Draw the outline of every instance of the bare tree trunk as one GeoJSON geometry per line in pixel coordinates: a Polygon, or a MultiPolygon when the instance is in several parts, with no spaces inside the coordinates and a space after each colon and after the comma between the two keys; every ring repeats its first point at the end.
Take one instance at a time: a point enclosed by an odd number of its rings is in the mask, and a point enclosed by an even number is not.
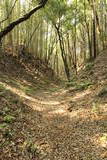
{"type": "Polygon", "coordinates": [[[97,55],[96,44],[96,23],[94,18],[93,20],[93,47],[94,59],[95,59],[97,55]]]}
{"type": "Polygon", "coordinates": [[[56,30],[58,35],[59,41],[60,46],[61,54],[63,60],[65,71],[68,81],[70,81],[70,72],[67,60],[65,53],[64,46],[64,44],[61,33],[60,32],[59,27],[58,27],[55,25],[56,30]]]}

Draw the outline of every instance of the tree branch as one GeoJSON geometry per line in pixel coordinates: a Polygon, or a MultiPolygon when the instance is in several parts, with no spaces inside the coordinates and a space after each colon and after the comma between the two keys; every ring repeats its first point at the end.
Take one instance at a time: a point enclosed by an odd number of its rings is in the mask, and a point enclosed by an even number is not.
{"type": "Polygon", "coordinates": [[[2,38],[15,28],[15,26],[16,26],[23,22],[27,20],[36,12],[40,9],[44,7],[46,4],[48,0],[44,0],[43,3],[38,3],[40,4],[26,14],[22,17],[11,23],[6,27],[3,29],[4,30],[0,32],[0,43],[2,39],[2,38]]]}

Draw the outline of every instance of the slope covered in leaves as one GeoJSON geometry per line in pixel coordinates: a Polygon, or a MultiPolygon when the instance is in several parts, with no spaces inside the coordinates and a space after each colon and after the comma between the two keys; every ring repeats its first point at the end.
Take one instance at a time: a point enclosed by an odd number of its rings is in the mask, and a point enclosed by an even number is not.
{"type": "Polygon", "coordinates": [[[19,57],[14,56],[11,54],[5,53],[1,53],[0,56],[0,70],[1,74],[3,72],[6,76],[6,74],[17,78],[19,77],[21,78],[25,78],[29,77],[28,79],[32,78],[30,79],[32,80],[33,78],[33,80],[37,78],[37,79],[41,79],[41,82],[43,78],[48,79],[50,78],[52,81],[55,77],[55,75],[53,71],[48,65],[47,63],[42,60],[38,58],[34,58],[34,56],[30,55],[23,54],[19,55],[19,57]],[[24,77],[25,76],[27,77],[24,77]]]}
{"type": "Polygon", "coordinates": [[[79,75],[81,79],[84,78],[82,79],[86,78],[90,78],[92,81],[96,81],[97,83],[107,79],[106,75],[107,71],[107,65],[106,67],[107,59],[107,51],[105,48],[105,50],[101,52],[95,60],[90,62],[85,65],[83,71],[82,69],[82,73],[81,70],[79,75]]]}
{"type": "Polygon", "coordinates": [[[35,136],[37,137],[37,135],[33,135],[34,133],[33,128],[34,122],[37,130],[39,130],[37,126],[40,119],[41,115],[39,111],[34,111],[32,107],[30,102],[34,101],[36,106],[39,101],[37,98],[32,97],[36,97],[36,93],[39,94],[40,92],[47,91],[49,86],[54,86],[55,84],[53,82],[54,78],[57,79],[52,69],[48,67],[48,65],[44,62],[38,58],[33,58],[35,57],[26,55],[22,55],[19,57],[14,56],[8,53],[1,53],[0,58],[0,158],[1,160],[14,159],[14,160],[19,159],[17,160],[26,159],[33,159],[35,156],[37,160],[39,153],[41,156],[40,149],[35,144],[33,147],[33,143],[31,139],[35,136]]]}
{"type": "Polygon", "coordinates": [[[92,83],[90,84],[94,84],[93,87],[94,92],[96,92],[96,94],[100,94],[100,91],[103,95],[102,91],[103,93],[103,90],[106,97],[107,83],[107,51],[106,49],[100,53],[96,59],[97,60],[87,63],[84,69],[79,74],[80,81],[84,81],[84,80],[86,81],[89,80],[87,81],[92,83]]]}

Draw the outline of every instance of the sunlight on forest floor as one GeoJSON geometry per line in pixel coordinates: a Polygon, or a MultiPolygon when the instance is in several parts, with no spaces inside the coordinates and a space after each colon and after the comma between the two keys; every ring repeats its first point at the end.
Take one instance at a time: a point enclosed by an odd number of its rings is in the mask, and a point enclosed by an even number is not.
{"type": "Polygon", "coordinates": [[[76,100],[75,101],[79,99],[83,98],[88,95],[92,93],[92,92],[89,88],[88,90],[80,92],[81,93],[76,93],[76,95],[72,97],[72,100],[76,100]]]}
{"type": "MultiPolygon", "coordinates": [[[[19,96],[27,106],[34,110],[33,111],[39,112],[43,119],[42,118],[43,124],[42,125],[48,125],[49,129],[48,127],[45,132],[50,132],[52,127],[52,135],[54,134],[58,134],[54,139],[60,139],[58,140],[59,142],[62,135],[63,141],[62,139],[61,142],[65,143],[64,139],[67,135],[68,134],[69,136],[68,141],[71,135],[72,136],[76,138],[73,141],[77,144],[81,143],[83,149],[85,144],[87,141],[89,149],[90,150],[96,146],[96,150],[101,150],[101,155],[99,152],[100,157],[106,157],[107,153],[106,153],[104,148],[107,148],[107,137],[106,133],[102,130],[101,132],[99,123],[103,120],[107,120],[107,104],[93,103],[87,104],[87,100],[91,102],[93,96],[92,93],[93,93],[90,88],[84,91],[76,92],[72,96],[68,93],[66,89],[61,89],[57,90],[49,88],[49,92],[48,89],[46,92],[42,87],[42,90],[37,89],[35,90],[31,90],[30,95],[22,88],[24,88],[29,87],[27,86],[33,87],[32,85],[25,83],[24,82],[24,86],[20,81],[18,86],[4,82],[0,82],[0,86],[1,85],[6,89],[19,96]],[[69,106],[72,107],[70,111],[68,110],[69,106]],[[17,87],[20,86],[21,84],[21,87],[17,87]],[[61,135],[59,138],[60,133],[61,135]],[[79,140],[78,138],[79,135],[79,140]]],[[[45,144],[45,142],[41,142],[45,145],[40,144],[40,140],[33,143],[41,150],[46,150],[49,155],[50,153],[54,151],[52,150],[54,143],[52,137],[52,140],[48,139],[45,144]]],[[[41,127],[41,122],[37,124],[36,124],[35,120],[28,116],[30,121],[32,121],[28,123],[34,123],[34,126],[37,125],[41,127]]],[[[80,147],[76,146],[78,150],[74,152],[79,151],[80,147]]],[[[90,153],[86,153],[86,155],[89,154],[91,158],[91,150],[90,153]]],[[[71,146],[72,144],[67,143],[71,146]]],[[[42,126],[42,127],[46,127],[47,126],[42,126]]],[[[72,148],[75,149],[75,147],[72,148]]]]}

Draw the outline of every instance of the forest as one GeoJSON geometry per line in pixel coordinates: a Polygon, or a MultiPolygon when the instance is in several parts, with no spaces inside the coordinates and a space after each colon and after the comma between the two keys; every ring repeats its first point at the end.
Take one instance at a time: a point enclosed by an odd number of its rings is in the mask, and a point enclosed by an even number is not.
{"type": "Polygon", "coordinates": [[[107,0],[0,0],[0,160],[107,160],[107,0]]]}

